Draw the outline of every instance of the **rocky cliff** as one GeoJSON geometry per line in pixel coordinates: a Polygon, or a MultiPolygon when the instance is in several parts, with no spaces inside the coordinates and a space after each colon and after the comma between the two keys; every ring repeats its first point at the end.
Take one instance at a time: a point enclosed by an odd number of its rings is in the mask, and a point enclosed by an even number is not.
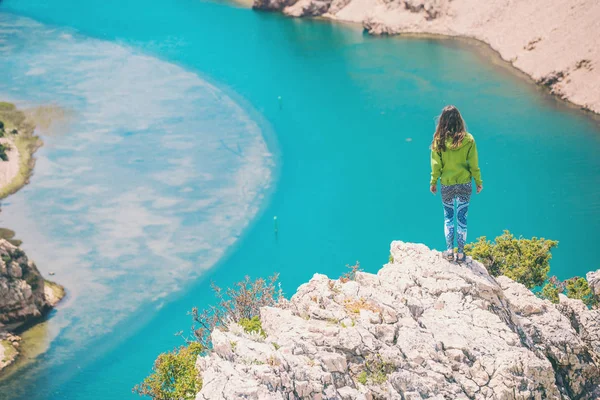
{"type": "Polygon", "coordinates": [[[62,296],[62,289],[57,285],[44,280],[34,263],[28,259],[24,252],[4,239],[0,239],[0,370],[12,362],[18,353],[19,340],[18,336],[10,334],[9,331],[23,324],[40,317],[58,302],[62,296]]]}
{"type": "Polygon", "coordinates": [[[300,288],[290,301],[279,306],[262,308],[260,317],[265,335],[249,334],[236,324],[231,324],[227,330],[215,330],[212,335],[214,351],[197,359],[197,366],[203,378],[203,387],[196,399],[389,399],[600,399],[600,311],[587,309],[582,302],[561,296],[559,305],[540,299],[523,286],[504,277],[493,279],[481,264],[471,261],[462,266],[445,261],[439,253],[421,245],[393,242],[391,247],[392,261],[375,274],[358,272],[353,280],[333,280],[318,274],[300,288]]]}
{"type": "Polygon", "coordinates": [[[253,7],[257,9],[277,10],[294,17],[315,16],[361,23],[368,32],[374,35],[412,33],[428,33],[475,38],[487,43],[504,59],[532,77],[536,82],[549,88],[551,92],[584,108],[600,113],[600,5],[598,0],[360,0],[254,0],[253,7]]]}

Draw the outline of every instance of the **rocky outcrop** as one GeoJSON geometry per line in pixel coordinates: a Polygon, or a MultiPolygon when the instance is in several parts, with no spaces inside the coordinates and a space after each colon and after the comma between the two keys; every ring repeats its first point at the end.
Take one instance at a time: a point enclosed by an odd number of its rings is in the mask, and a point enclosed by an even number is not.
{"type": "Polygon", "coordinates": [[[586,280],[587,280],[590,287],[594,294],[597,298],[600,298],[600,270],[596,271],[594,271],[586,273],[586,280]]]}
{"type": "Polygon", "coordinates": [[[5,325],[22,323],[31,318],[40,317],[49,306],[44,291],[44,280],[34,263],[30,261],[22,250],[5,240],[0,239],[0,323],[5,325]]]}
{"type": "Polygon", "coordinates": [[[4,239],[0,239],[0,370],[14,360],[18,354],[19,340],[18,336],[10,334],[9,331],[21,325],[40,317],[60,300],[64,294],[60,286],[51,282],[47,284],[35,265],[25,254],[22,250],[4,239]]]}
{"type": "Polygon", "coordinates": [[[504,277],[493,279],[481,264],[471,261],[462,266],[445,261],[439,253],[421,245],[393,242],[391,248],[393,262],[383,267],[376,275],[358,272],[353,280],[329,278],[318,274],[300,288],[290,300],[277,307],[262,307],[260,317],[265,335],[249,334],[236,324],[232,324],[225,330],[215,330],[212,335],[213,352],[198,358],[197,365],[203,379],[203,387],[196,399],[401,399],[600,399],[600,311],[587,309],[582,302],[561,296],[559,305],[540,299],[523,286],[504,277]]]}
{"type": "Polygon", "coordinates": [[[548,87],[551,93],[596,113],[600,112],[600,49],[597,39],[600,35],[600,26],[597,22],[600,11],[600,3],[596,0],[488,0],[484,1],[474,0],[254,0],[254,9],[279,10],[287,15],[296,17],[317,16],[346,21],[361,23],[366,31],[374,35],[393,35],[407,33],[427,33],[475,38],[489,44],[502,58],[530,76],[540,85],[548,87]]]}

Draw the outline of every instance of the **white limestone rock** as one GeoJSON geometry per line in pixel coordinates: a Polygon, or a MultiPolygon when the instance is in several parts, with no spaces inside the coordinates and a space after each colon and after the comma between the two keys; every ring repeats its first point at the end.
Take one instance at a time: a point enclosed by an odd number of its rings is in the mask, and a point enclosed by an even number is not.
{"type": "Polygon", "coordinates": [[[494,280],[477,261],[462,266],[446,262],[439,253],[421,245],[393,242],[391,248],[393,263],[385,265],[377,275],[359,272],[354,281],[333,280],[318,274],[301,286],[289,302],[279,307],[264,307],[260,315],[266,338],[246,334],[237,326],[213,332],[214,351],[198,359],[197,366],[203,378],[203,387],[197,399],[458,399],[600,399],[599,342],[600,322],[598,311],[588,309],[579,301],[562,298],[558,306],[540,299],[523,286],[503,277],[494,280]]]}

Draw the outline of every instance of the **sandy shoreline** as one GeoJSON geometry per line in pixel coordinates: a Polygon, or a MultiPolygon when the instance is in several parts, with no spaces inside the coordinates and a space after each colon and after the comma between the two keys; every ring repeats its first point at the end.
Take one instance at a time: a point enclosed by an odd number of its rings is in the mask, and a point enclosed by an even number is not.
{"type": "Polygon", "coordinates": [[[0,144],[6,145],[10,146],[9,150],[5,152],[9,161],[4,161],[0,160],[0,194],[5,187],[13,181],[19,172],[20,156],[19,152],[13,141],[9,138],[5,137],[6,138],[0,138],[0,144]]]}
{"type": "Polygon", "coordinates": [[[10,103],[0,102],[0,119],[4,124],[4,137],[0,138],[0,142],[9,146],[9,150],[5,153],[8,157],[7,161],[0,160],[0,199],[4,198],[14,193],[27,184],[31,175],[32,175],[35,162],[33,155],[38,148],[42,145],[42,141],[34,132],[35,126],[26,116],[23,112],[10,103]]]}
{"type": "MultiPolygon", "coordinates": [[[[280,11],[289,16],[297,17],[318,16],[338,21],[359,23],[372,35],[430,34],[475,39],[488,45],[504,60],[533,79],[537,84],[547,87],[551,93],[586,110],[600,114],[600,3],[596,0],[491,0],[484,2],[472,0],[303,0],[254,0],[254,8],[280,11]]],[[[246,0],[235,0],[241,5],[246,0]]]]}

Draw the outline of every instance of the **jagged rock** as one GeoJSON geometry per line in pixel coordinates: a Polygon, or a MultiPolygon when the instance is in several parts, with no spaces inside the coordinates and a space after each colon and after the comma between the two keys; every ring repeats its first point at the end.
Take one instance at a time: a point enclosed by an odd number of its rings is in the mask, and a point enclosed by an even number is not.
{"type": "Polygon", "coordinates": [[[586,280],[587,280],[590,287],[594,294],[597,298],[600,298],[600,270],[596,271],[594,271],[586,273],[586,280]]]}
{"type": "Polygon", "coordinates": [[[307,283],[301,286],[291,300],[276,307],[262,307],[260,317],[267,338],[245,333],[236,323],[212,333],[213,351],[197,360],[197,366],[203,377],[203,387],[196,399],[422,399],[592,399],[600,397],[599,347],[600,311],[587,309],[582,302],[562,297],[558,306],[538,298],[523,286],[503,277],[496,280],[476,261],[462,266],[446,262],[439,253],[421,245],[392,242],[391,252],[394,262],[383,267],[377,275],[359,272],[353,281],[342,282],[317,274],[307,283]]]}
{"type": "Polygon", "coordinates": [[[39,317],[48,306],[44,292],[44,281],[34,263],[28,259],[24,252],[4,239],[0,239],[0,322],[6,325],[21,322],[33,317],[39,317]]]}
{"type": "Polygon", "coordinates": [[[506,296],[509,300],[511,308],[518,317],[527,336],[532,339],[535,346],[552,364],[556,375],[557,383],[565,398],[584,398],[595,399],[600,397],[600,351],[600,314],[597,310],[591,311],[581,301],[569,299],[561,293],[559,305],[554,305],[546,300],[541,300],[523,286],[505,277],[498,277],[498,281],[504,290],[506,296]]]}
{"type": "MultiPolygon", "coordinates": [[[[12,362],[18,354],[16,350],[19,346],[19,337],[9,333],[7,329],[27,322],[40,316],[59,301],[60,297],[55,290],[46,285],[44,280],[34,263],[28,259],[23,251],[6,240],[0,238],[0,370],[12,362]],[[11,350],[7,356],[7,348],[11,350]]],[[[51,284],[56,288],[62,289],[59,285],[51,284]]]]}
{"type": "Polygon", "coordinates": [[[388,24],[383,23],[375,18],[370,17],[363,20],[363,27],[369,34],[378,36],[391,35],[397,34],[396,30],[391,28],[388,24]]]}
{"type": "Polygon", "coordinates": [[[331,14],[335,14],[339,11],[341,10],[349,4],[350,4],[352,0],[333,0],[331,3],[329,8],[327,12],[331,14]]]}
{"type": "Polygon", "coordinates": [[[314,16],[319,16],[324,14],[328,12],[330,8],[332,1],[330,0],[299,0],[292,5],[284,8],[283,12],[287,15],[295,17],[314,16]]]}
{"type": "Polygon", "coordinates": [[[537,83],[543,86],[550,88],[552,90],[556,89],[554,87],[557,83],[562,82],[566,75],[564,71],[552,71],[554,72],[548,74],[548,75],[544,76],[537,81],[537,83]]]}
{"type": "Polygon", "coordinates": [[[426,19],[431,20],[436,18],[441,15],[446,7],[448,0],[404,0],[403,2],[406,9],[407,9],[414,13],[418,13],[420,12],[425,13],[426,19]]]}
{"type": "Polygon", "coordinates": [[[298,0],[254,0],[253,5],[253,9],[268,10],[275,11],[282,10],[287,7],[292,5],[298,0]]]}

